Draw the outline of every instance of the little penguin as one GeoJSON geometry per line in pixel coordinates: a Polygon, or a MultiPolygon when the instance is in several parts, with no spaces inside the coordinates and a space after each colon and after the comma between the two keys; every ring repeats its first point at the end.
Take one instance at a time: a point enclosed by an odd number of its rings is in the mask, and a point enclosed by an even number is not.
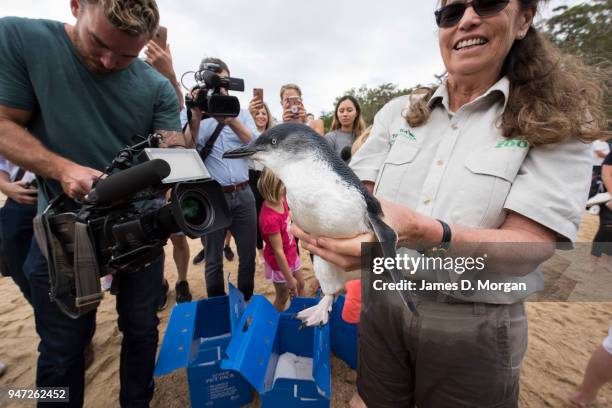
{"type": "MultiPolygon", "coordinates": [[[[383,212],[379,202],[362,183],[356,175],[320,135],[306,125],[290,123],[275,126],[267,130],[246,146],[225,152],[224,158],[249,158],[261,163],[276,175],[285,185],[287,202],[293,216],[293,221],[302,229],[312,235],[336,238],[348,238],[363,233],[373,232],[381,244],[383,256],[395,258],[397,239],[396,232],[382,220],[383,212]]],[[[314,255],[313,268],[324,296],[317,305],[302,311],[296,316],[307,326],[322,325],[327,323],[335,295],[344,288],[346,274],[341,268],[314,255]]],[[[402,290],[401,295],[405,304],[417,315],[416,308],[408,292],[402,290]]],[[[394,282],[398,282],[400,278],[396,269],[388,270],[394,282]]]]}

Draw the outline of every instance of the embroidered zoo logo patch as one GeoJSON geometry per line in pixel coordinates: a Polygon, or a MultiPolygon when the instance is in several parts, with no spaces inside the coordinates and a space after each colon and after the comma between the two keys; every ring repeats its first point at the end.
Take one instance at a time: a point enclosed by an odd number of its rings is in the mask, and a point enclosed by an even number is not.
{"type": "Polygon", "coordinates": [[[506,140],[498,142],[495,147],[496,148],[516,147],[521,148],[525,148],[529,147],[529,145],[526,141],[519,139],[509,139],[511,140],[506,140]]]}
{"type": "Polygon", "coordinates": [[[391,136],[390,144],[393,145],[397,138],[399,136],[403,137],[411,141],[416,141],[416,136],[408,129],[402,128],[398,130],[398,132],[393,133],[391,136]]]}

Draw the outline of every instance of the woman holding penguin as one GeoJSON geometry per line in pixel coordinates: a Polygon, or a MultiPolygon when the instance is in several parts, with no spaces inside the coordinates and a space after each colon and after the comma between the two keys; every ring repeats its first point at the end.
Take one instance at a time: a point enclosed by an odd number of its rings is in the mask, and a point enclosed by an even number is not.
{"type": "MultiPolygon", "coordinates": [[[[467,296],[460,292],[422,292],[415,297],[419,314],[413,314],[390,292],[384,302],[368,302],[371,272],[363,271],[358,390],[367,407],[447,407],[468,406],[513,407],[518,406],[520,369],[527,345],[527,321],[523,299],[542,288],[542,276],[536,267],[555,253],[555,241],[575,241],[584,209],[591,172],[590,142],[599,137],[606,124],[602,108],[603,82],[598,74],[574,59],[561,53],[532,25],[540,0],[478,0],[470,1],[443,1],[436,13],[439,45],[446,72],[440,84],[391,101],[377,114],[369,138],[350,163],[353,170],[382,202],[386,222],[393,227],[402,243],[427,255],[462,256],[462,244],[471,244],[471,257],[488,252],[488,279],[527,284],[527,291],[500,294],[483,291],[467,296]],[[510,243],[517,243],[530,251],[518,251],[510,243]]],[[[369,233],[345,240],[312,236],[294,226],[293,231],[307,250],[349,271],[361,267],[361,242],[375,240],[369,233]]],[[[453,279],[439,274],[423,274],[417,279],[428,280],[453,279]]]]}

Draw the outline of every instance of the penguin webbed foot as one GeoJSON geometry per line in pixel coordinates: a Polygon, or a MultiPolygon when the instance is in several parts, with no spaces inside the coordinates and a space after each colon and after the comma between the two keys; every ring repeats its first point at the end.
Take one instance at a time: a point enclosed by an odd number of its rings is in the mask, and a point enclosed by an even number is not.
{"type": "Polygon", "coordinates": [[[324,295],[317,305],[303,310],[294,317],[302,321],[299,329],[301,330],[307,327],[310,327],[318,325],[321,327],[328,323],[330,313],[332,308],[334,296],[332,295],[324,295]]]}

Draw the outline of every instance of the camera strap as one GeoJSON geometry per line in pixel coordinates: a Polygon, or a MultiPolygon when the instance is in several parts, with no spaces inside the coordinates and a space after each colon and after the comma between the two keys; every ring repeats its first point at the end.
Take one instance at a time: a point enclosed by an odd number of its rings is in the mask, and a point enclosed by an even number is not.
{"type": "Polygon", "coordinates": [[[103,296],[101,292],[99,268],[97,262],[89,225],[78,220],[74,213],[56,214],[54,206],[59,206],[64,198],[63,194],[51,201],[48,209],[42,214],[36,216],[33,223],[36,240],[41,251],[47,260],[50,284],[50,300],[55,302],[64,313],[75,319],[91,311],[96,309],[103,296]],[[65,237],[60,240],[54,231],[61,230],[66,231],[70,225],[74,226],[74,238],[72,243],[66,242],[65,237]]]}
{"type": "Polygon", "coordinates": [[[17,172],[15,177],[14,182],[18,182],[19,181],[25,176],[26,170],[22,168],[19,168],[17,172]]]}
{"type": "Polygon", "coordinates": [[[100,273],[89,225],[85,223],[77,222],[75,226],[74,259],[75,281],[76,293],[75,304],[78,309],[84,313],[97,307],[103,296],[101,290],[100,273]]]}
{"type": "Polygon", "coordinates": [[[224,123],[219,122],[211,135],[205,144],[199,152],[202,161],[204,162],[207,157],[209,156],[218,137],[225,126],[224,123]]]}

